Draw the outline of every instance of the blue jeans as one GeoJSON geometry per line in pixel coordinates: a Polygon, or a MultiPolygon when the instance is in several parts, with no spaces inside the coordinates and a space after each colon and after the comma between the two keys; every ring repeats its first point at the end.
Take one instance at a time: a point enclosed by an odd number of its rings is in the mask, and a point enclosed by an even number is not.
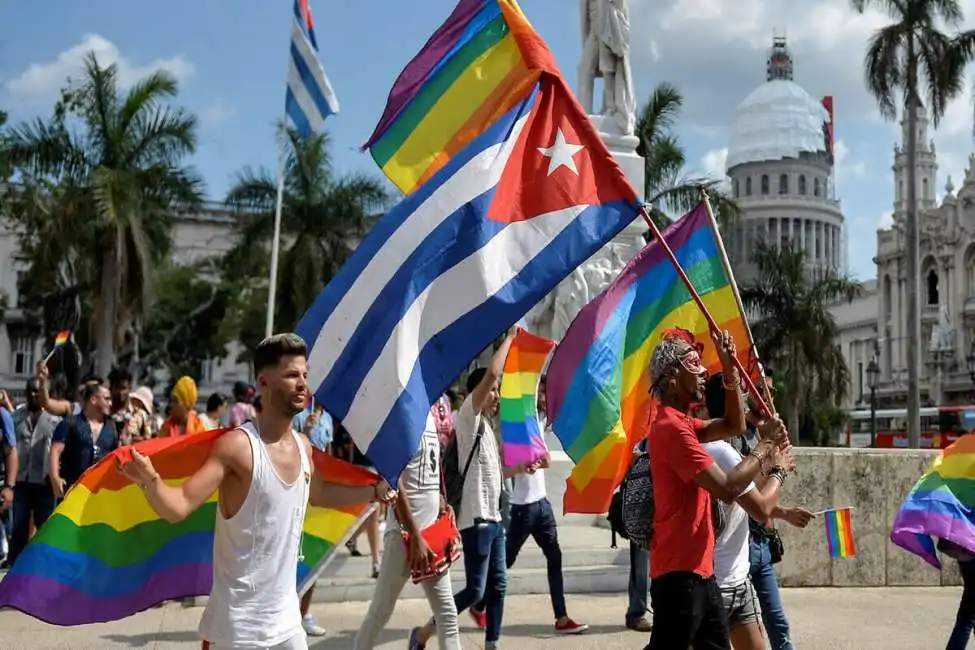
{"type": "Polygon", "coordinates": [[[772,564],[768,540],[751,537],[750,542],[750,576],[761,606],[763,622],[767,632],[772,650],[794,650],[790,638],[789,625],[780,596],[776,573],[772,564]]]}
{"type": "Polygon", "coordinates": [[[630,564],[628,590],[629,602],[625,621],[629,625],[645,617],[648,611],[648,594],[650,582],[649,575],[649,551],[642,549],[630,541],[630,564]]]}
{"type": "Polygon", "coordinates": [[[30,521],[33,519],[35,527],[39,530],[53,512],[56,504],[52,488],[48,481],[39,484],[24,481],[16,483],[12,512],[9,560],[12,565],[26,546],[29,540],[30,521]]]}
{"type": "Polygon", "coordinates": [[[975,561],[959,561],[959,567],[963,581],[963,591],[956,616],[956,621],[945,650],[964,650],[975,629],[975,561]]]}
{"type": "Polygon", "coordinates": [[[466,579],[466,587],[453,596],[457,612],[461,613],[476,603],[483,601],[486,614],[485,643],[497,643],[500,636],[507,580],[507,573],[505,543],[505,532],[503,526],[496,522],[480,522],[461,531],[466,579]]]}
{"type": "Polygon", "coordinates": [[[507,530],[506,557],[507,568],[513,566],[518,554],[530,535],[546,557],[548,583],[553,611],[556,621],[567,615],[562,568],[562,552],[558,541],[557,528],[554,513],[548,499],[544,498],[535,503],[511,506],[511,520],[507,530]]]}

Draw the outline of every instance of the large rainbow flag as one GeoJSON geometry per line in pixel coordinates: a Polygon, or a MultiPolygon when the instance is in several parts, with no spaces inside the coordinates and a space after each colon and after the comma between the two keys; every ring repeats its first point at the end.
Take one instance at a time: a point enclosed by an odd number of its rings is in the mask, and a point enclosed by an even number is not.
{"type": "Polygon", "coordinates": [[[890,537],[892,542],[908,551],[917,555],[939,570],[941,565],[936,549],[936,538],[944,539],[970,552],[975,553],[975,434],[963,436],[944,450],[921,477],[902,504],[894,520],[890,537]]]}
{"type": "Polygon", "coordinates": [[[408,194],[429,179],[469,143],[484,132],[501,116],[523,101],[530,93],[539,74],[526,61],[522,48],[532,48],[535,39],[519,40],[519,34],[531,28],[516,0],[460,0],[452,13],[401,73],[390,92],[385,110],[374,132],[365,145],[381,169],[400,190],[408,194]]]}
{"type": "Polygon", "coordinates": [[[511,344],[505,363],[500,389],[500,403],[499,416],[501,424],[504,463],[508,466],[515,466],[522,463],[529,464],[545,456],[548,452],[541,429],[537,409],[537,395],[542,371],[546,360],[555,342],[533,334],[520,328],[511,344]]]}
{"type": "MultiPolygon", "coordinates": [[[[661,246],[654,241],[633,258],[613,283],[579,313],[553,355],[547,375],[547,406],[549,423],[576,465],[567,481],[563,510],[568,513],[601,514],[607,512],[612,494],[628,468],[633,446],[647,434],[651,408],[649,362],[654,347],[666,330],[680,328],[691,332],[702,351],[703,363],[714,372],[721,367],[709,335],[707,322],[661,246]]],[[[735,295],[733,281],[725,270],[719,237],[703,203],[666,230],[664,236],[719,327],[728,330],[735,339],[743,365],[750,373],[755,366],[750,332],[735,295]]]]}
{"type": "MultiPolygon", "coordinates": [[[[209,594],[212,578],[212,553],[217,494],[183,521],[173,525],[157,517],[139,488],[116,471],[116,456],[131,454],[129,446],[115,451],[85,473],[38,532],[0,584],[0,608],[11,607],[54,625],[78,625],[119,620],[168,600],[209,594]]],[[[229,429],[222,429],[179,438],[155,439],[136,444],[135,448],[150,457],[161,478],[170,484],[180,484],[204,463],[215,440],[229,429]]],[[[334,547],[342,543],[368,505],[341,511],[309,508],[306,517],[298,575],[299,586],[334,547]]],[[[316,468],[332,482],[366,485],[377,480],[376,475],[318,452],[315,457],[316,468]]]]}

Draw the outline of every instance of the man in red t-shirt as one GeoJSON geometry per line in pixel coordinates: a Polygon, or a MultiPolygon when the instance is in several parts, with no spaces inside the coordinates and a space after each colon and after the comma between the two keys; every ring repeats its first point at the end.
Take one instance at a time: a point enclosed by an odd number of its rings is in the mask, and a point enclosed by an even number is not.
{"type": "Polygon", "coordinates": [[[727,393],[726,410],[723,418],[706,421],[691,417],[688,412],[693,404],[703,402],[706,373],[697,350],[684,337],[665,338],[655,347],[651,362],[652,392],[660,404],[648,438],[655,508],[653,537],[651,547],[651,600],[653,611],[653,628],[647,650],[731,650],[728,623],[713,572],[714,531],[712,526],[710,494],[731,503],[761,471],[764,457],[784,435],[784,428],[778,422],[775,441],[764,442],[733,473],[725,474],[701,445],[702,441],[726,439],[745,431],[745,417],[739,389],[739,377],[733,361],[737,350],[727,331],[711,333],[723,370],[723,385],[727,393]]]}

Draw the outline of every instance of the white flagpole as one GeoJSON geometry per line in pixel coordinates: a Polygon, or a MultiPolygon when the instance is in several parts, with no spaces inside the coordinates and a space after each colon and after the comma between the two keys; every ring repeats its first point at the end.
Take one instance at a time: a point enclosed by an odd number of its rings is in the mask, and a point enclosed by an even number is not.
{"type": "Polygon", "coordinates": [[[276,299],[276,289],[279,255],[281,223],[286,160],[287,116],[285,116],[282,128],[282,134],[281,147],[279,159],[277,195],[276,200],[270,264],[268,301],[266,317],[265,337],[273,336],[274,314],[276,299]]]}

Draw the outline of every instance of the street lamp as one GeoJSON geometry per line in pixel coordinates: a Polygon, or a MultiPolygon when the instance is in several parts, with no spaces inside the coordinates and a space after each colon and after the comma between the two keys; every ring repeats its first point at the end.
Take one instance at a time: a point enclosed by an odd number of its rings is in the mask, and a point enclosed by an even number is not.
{"type": "Polygon", "coordinates": [[[880,369],[875,356],[869,362],[867,366],[866,371],[870,393],[871,423],[871,447],[875,447],[877,432],[877,421],[876,417],[877,405],[877,399],[876,395],[879,383],[880,369]]]}

